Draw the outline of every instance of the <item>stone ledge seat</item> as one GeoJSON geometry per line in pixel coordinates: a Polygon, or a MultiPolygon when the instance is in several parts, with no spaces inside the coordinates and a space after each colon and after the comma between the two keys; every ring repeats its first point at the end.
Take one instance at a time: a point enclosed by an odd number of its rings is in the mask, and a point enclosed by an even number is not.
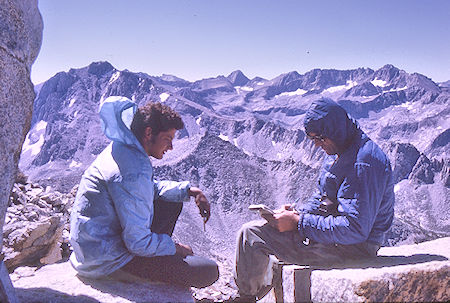
{"type": "Polygon", "coordinates": [[[273,282],[273,291],[258,302],[363,302],[398,301],[449,301],[450,295],[450,238],[444,238],[418,244],[395,247],[381,247],[378,258],[357,261],[353,261],[327,266],[296,265],[279,263],[274,269],[273,282]]]}

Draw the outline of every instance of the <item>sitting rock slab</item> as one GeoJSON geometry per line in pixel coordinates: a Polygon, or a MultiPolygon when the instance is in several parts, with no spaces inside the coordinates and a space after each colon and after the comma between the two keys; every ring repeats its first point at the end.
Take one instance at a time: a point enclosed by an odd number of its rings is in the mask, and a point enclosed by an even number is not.
{"type": "Polygon", "coordinates": [[[375,259],[362,262],[350,262],[329,267],[288,265],[283,266],[282,293],[283,298],[277,301],[292,302],[302,302],[307,301],[320,302],[450,302],[450,237],[417,244],[394,247],[384,247],[380,249],[379,256],[375,259]]]}
{"type": "Polygon", "coordinates": [[[19,301],[30,303],[36,302],[69,303],[96,303],[100,302],[109,303],[150,302],[194,302],[191,290],[179,286],[141,281],[124,282],[116,280],[107,279],[99,280],[80,277],[68,262],[44,266],[36,271],[34,268],[26,267],[18,268],[11,276],[19,301]]]}

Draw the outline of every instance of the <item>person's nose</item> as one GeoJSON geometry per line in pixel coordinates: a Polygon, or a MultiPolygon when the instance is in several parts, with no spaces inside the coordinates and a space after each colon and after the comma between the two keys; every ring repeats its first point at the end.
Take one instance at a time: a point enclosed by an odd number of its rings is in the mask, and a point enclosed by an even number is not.
{"type": "Polygon", "coordinates": [[[173,146],[171,141],[168,145],[167,149],[169,150],[173,150],[173,146]]]}

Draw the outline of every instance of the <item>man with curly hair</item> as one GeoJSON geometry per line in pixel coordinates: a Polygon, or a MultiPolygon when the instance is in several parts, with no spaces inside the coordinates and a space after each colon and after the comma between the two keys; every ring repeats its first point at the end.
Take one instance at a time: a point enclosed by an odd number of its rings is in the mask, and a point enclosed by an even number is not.
{"type": "Polygon", "coordinates": [[[174,242],[171,236],[185,200],[193,196],[205,222],[210,218],[210,205],[205,195],[199,188],[191,186],[189,182],[155,181],[149,156],[162,160],[165,153],[173,148],[172,144],[176,131],[184,127],[181,117],[169,107],[158,103],[150,103],[138,109],[135,103],[127,98],[114,96],[106,99],[100,106],[100,115],[104,134],[112,141],[102,152],[85,172],[81,180],[71,215],[70,243],[74,249],[70,259],[72,265],[80,275],[95,278],[106,276],[131,276],[148,280],[177,284],[185,286],[205,287],[215,282],[218,278],[218,268],[216,262],[194,255],[190,246],[174,242]]]}

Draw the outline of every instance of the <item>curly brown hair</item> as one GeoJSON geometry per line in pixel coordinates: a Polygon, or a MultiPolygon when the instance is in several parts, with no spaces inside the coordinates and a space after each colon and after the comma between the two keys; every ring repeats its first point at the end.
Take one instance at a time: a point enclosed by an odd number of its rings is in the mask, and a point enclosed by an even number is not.
{"type": "Polygon", "coordinates": [[[166,131],[173,128],[179,130],[184,128],[184,124],[179,114],[169,107],[158,102],[154,103],[149,102],[145,105],[140,107],[135,114],[133,120],[131,124],[131,130],[136,137],[140,142],[144,134],[145,128],[150,127],[152,131],[152,135],[157,136],[161,131],[166,131]]]}

